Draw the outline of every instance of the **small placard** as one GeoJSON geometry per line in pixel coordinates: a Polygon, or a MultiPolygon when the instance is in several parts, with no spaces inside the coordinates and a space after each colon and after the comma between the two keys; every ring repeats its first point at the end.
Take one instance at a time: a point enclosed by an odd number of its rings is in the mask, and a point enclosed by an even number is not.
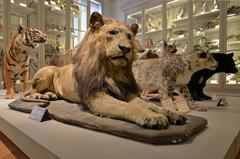
{"type": "Polygon", "coordinates": [[[180,96],[179,96],[175,97],[175,99],[174,104],[177,109],[177,111],[186,113],[189,112],[190,112],[190,110],[188,104],[184,98],[180,96]]]}
{"type": "Polygon", "coordinates": [[[222,106],[227,106],[227,102],[225,97],[221,97],[223,98],[220,98],[217,104],[217,106],[221,107],[222,106]]]}
{"type": "Polygon", "coordinates": [[[45,121],[49,119],[50,119],[49,116],[47,108],[43,108],[38,106],[35,106],[32,110],[31,114],[30,114],[29,118],[40,122],[45,121]]]}
{"type": "Polygon", "coordinates": [[[174,105],[171,97],[166,97],[168,98],[161,99],[161,103],[162,107],[168,110],[175,111],[176,111],[176,107],[174,105]]]}

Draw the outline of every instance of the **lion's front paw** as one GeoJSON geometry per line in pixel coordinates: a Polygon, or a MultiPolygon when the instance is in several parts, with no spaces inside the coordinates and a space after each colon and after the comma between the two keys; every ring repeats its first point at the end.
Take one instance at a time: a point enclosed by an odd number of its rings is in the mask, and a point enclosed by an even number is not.
{"type": "Polygon", "coordinates": [[[58,99],[57,95],[51,92],[47,92],[44,94],[48,100],[57,100],[58,99]]]}
{"type": "Polygon", "coordinates": [[[143,119],[141,119],[138,123],[143,127],[147,128],[162,129],[168,128],[169,123],[168,122],[167,118],[165,116],[158,114],[156,115],[155,115],[151,117],[147,117],[143,119]]]}
{"type": "Polygon", "coordinates": [[[51,92],[47,92],[44,94],[37,93],[33,93],[29,96],[32,98],[36,99],[51,100],[57,100],[57,95],[51,92]]]}
{"type": "Polygon", "coordinates": [[[166,110],[166,115],[170,124],[176,125],[180,125],[185,123],[187,119],[185,115],[183,113],[172,111],[166,110]]]}
{"type": "Polygon", "coordinates": [[[190,107],[191,110],[203,111],[207,111],[207,106],[199,105],[199,104],[195,102],[191,104],[190,107]]]}

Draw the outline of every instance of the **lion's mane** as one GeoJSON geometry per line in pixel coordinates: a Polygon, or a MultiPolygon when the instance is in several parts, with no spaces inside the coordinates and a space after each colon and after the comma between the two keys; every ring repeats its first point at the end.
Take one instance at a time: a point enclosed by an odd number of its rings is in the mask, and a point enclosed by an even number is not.
{"type": "MultiPolygon", "coordinates": [[[[129,94],[133,94],[138,95],[138,87],[132,72],[132,64],[136,56],[136,42],[134,37],[131,42],[132,48],[132,53],[134,57],[130,59],[125,67],[117,67],[112,64],[110,60],[106,55],[105,46],[106,39],[104,34],[97,34],[98,30],[94,32],[89,29],[85,36],[77,47],[77,51],[73,59],[74,68],[73,69],[73,75],[76,81],[76,87],[78,91],[81,101],[85,102],[89,97],[93,97],[98,92],[105,92],[118,99],[126,101],[129,97],[128,98],[129,94]]],[[[104,19],[104,24],[110,24],[114,21],[122,25],[124,24],[120,22],[112,19],[104,19]]]]}

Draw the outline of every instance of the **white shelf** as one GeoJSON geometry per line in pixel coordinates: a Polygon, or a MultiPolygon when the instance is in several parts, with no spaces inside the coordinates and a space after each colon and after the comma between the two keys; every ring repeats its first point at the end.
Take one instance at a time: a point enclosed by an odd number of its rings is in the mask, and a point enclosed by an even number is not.
{"type": "Polygon", "coordinates": [[[220,32],[219,31],[219,27],[215,28],[213,28],[205,30],[204,31],[205,34],[214,33],[220,32]]]}
{"type": "Polygon", "coordinates": [[[65,32],[64,31],[60,31],[53,29],[48,29],[47,32],[49,33],[56,34],[65,35],[65,32]]]}
{"type": "Polygon", "coordinates": [[[11,6],[12,14],[23,15],[21,16],[26,16],[34,11],[34,9],[28,7],[24,7],[13,3],[11,3],[11,6]]]}
{"type": "Polygon", "coordinates": [[[240,41],[231,41],[226,43],[229,45],[240,45],[240,41]]]}
{"type": "Polygon", "coordinates": [[[180,38],[174,38],[168,39],[171,41],[187,41],[188,39],[188,37],[182,37],[180,38]]]}
{"type": "Polygon", "coordinates": [[[216,10],[208,12],[198,14],[193,16],[194,20],[196,17],[196,19],[205,17],[214,16],[218,16],[219,14],[219,10],[216,10]]]}
{"type": "MultiPolygon", "coordinates": [[[[200,19],[211,16],[215,16],[219,15],[219,10],[216,10],[212,11],[199,14],[193,16],[194,20],[200,19]]],[[[183,17],[185,18],[177,19],[172,20],[172,22],[177,23],[185,22],[188,18],[189,17],[183,17]]]]}
{"type": "Polygon", "coordinates": [[[62,10],[52,9],[51,6],[47,5],[45,5],[47,10],[52,13],[55,13],[59,15],[65,15],[65,10],[62,10]]]}
{"type": "Polygon", "coordinates": [[[240,15],[236,15],[234,16],[228,17],[227,20],[229,22],[239,21],[240,19],[240,15]]]}
{"type": "Polygon", "coordinates": [[[187,17],[183,17],[185,18],[177,19],[173,19],[172,22],[177,23],[183,22],[187,20],[189,18],[187,17]]]}
{"type": "Polygon", "coordinates": [[[159,30],[155,30],[146,32],[146,34],[149,34],[158,33],[164,30],[160,29],[159,30]]]}
{"type": "Polygon", "coordinates": [[[167,4],[167,8],[181,6],[179,5],[187,4],[187,0],[175,0],[173,1],[172,1],[168,3],[167,4]]]}

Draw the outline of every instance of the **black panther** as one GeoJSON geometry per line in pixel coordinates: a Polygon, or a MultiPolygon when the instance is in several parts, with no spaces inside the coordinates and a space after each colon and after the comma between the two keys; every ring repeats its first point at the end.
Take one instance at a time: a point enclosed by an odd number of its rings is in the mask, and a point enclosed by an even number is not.
{"type": "Polygon", "coordinates": [[[213,98],[209,96],[208,96],[203,93],[203,89],[206,85],[206,81],[212,76],[216,73],[224,72],[225,73],[237,73],[238,71],[238,70],[235,65],[233,58],[234,54],[232,53],[227,54],[223,53],[212,53],[214,57],[214,58],[218,63],[216,70],[203,69],[193,74],[190,81],[188,85],[188,88],[190,92],[193,99],[197,101],[204,100],[209,100],[213,98]]]}

